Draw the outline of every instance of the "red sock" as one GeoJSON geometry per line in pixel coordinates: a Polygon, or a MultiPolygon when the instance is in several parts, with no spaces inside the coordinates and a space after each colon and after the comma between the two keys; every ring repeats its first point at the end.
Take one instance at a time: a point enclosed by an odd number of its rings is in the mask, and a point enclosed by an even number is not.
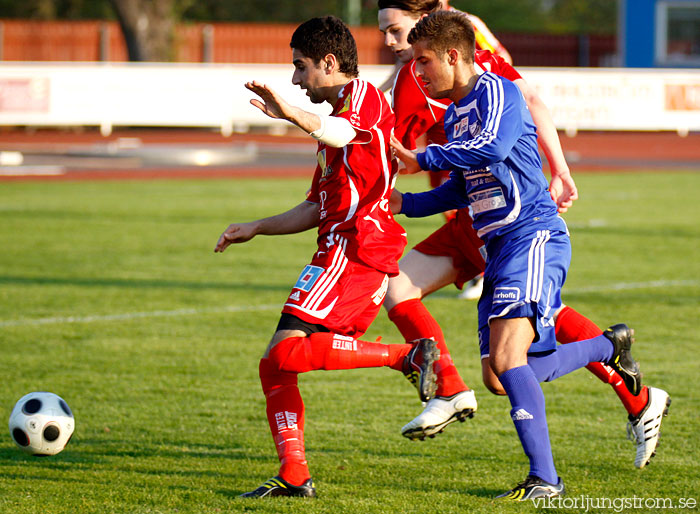
{"type": "Polygon", "coordinates": [[[448,351],[442,330],[439,325],[429,312],[420,299],[411,299],[398,304],[391,309],[388,314],[389,318],[397,327],[405,339],[410,342],[422,338],[433,338],[437,343],[440,350],[440,357],[435,366],[435,370],[438,377],[438,388],[435,396],[446,397],[469,389],[461,378],[448,351]]]}
{"type": "Polygon", "coordinates": [[[306,337],[291,337],[277,343],[270,352],[269,358],[282,371],[300,373],[316,370],[338,370],[388,366],[401,371],[404,358],[411,349],[411,345],[393,345],[357,340],[351,337],[325,332],[318,332],[306,337]]]}
{"type": "MultiPolygon", "coordinates": [[[[555,326],[556,338],[562,344],[589,339],[599,336],[603,332],[593,322],[570,307],[565,306],[557,317],[555,326]]],[[[648,401],[648,390],[645,385],[638,396],[631,395],[619,374],[611,368],[602,363],[591,363],[585,367],[603,382],[611,385],[620,399],[628,413],[636,417],[644,408],[648,401]]]]}
{"type": "Polygon", "coordinates": [[[310,476],[305,456],[304,437],[304,405],[297,384],[297,374],[279,371],[270,359],[262,358],[259,365],[259,374],[266,399],[268,421],[281,465],[279,476],[293,485],[302,485],[310,476]]]}

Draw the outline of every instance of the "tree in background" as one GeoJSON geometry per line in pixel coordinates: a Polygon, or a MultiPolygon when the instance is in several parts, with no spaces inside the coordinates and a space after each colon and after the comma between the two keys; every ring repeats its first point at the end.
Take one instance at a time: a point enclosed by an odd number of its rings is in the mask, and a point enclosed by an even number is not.
{"type": "Polygon", "coordinates": [[[617,14],[618,2],[609,0],[587,0],[583,2],[576,0],[552,0],[547,29],[552,33],[602,34],[615,34],[617,27],[617,14]]]}
{"type": "Polygon", "coordinates": [[[15,0],[0,0],[0,18],[16,18],[40,20],[73,19],[104,19],[113,18],[112,10],[107,0],[25,0],[21,1],[15,0]]]}
{"type": "Polygon", "coordinates": [[[166,62],[172,59],[174,32],[175,25],[177,21],[176,17],[175,0],[108,0],[115,12],[124,36],[130,61],[157,61],[166,62]]]}
{"type": "MultiPolygon", "coordinates": [[[[174,28],[180,22],[234,22],[299,23],[311,17],[332,14],[347,19],[352,1],[361,3],[360,21],[366,25],[376,25],[377,8],[374,0],[109,0],[0,0],[0,17],[47,20],[64,19],[118,19],[124,35],[130,61],[171,61],[173,56],[174,28]]],[[[452,7],[474,13],[483,19],[494,32],[577,34],[614,34],[616,30],[617,2],[612,0],[451,0],[452,7]]]]}
{"type": "Polygon", "coordinates": [[[450,5],[455,8],[472,13],[484,20],[490,29],[495,32],[543,32],[547,17],[542,0],[519,0],[515,1],[505,0],[451,0],[450,5]]]}
{"type": "MultiPolygon", "coordinates": [[[[300,1],[284,0],[199,0],[186,9],[183,13],[185,19],[196,21],[239,21],[268,23],[272,22],[299,23],[316,16],[331,14],[344,18],[345,5],[347,0],[306,0],[300,1]]],[[[368,6],[373,6],[375,15],[371,22],[376,25],[376,0],[363,0],[363,9],[368,6]]]]}
{"type": "Polygon", "coordinates": [[[499,32],[557,34],[615,34],[617,27],[617,14],[618,2],[613,0],[453,0],[449,3],[455,8],[473,13],[483,19],[492,30],[499,32]]]}

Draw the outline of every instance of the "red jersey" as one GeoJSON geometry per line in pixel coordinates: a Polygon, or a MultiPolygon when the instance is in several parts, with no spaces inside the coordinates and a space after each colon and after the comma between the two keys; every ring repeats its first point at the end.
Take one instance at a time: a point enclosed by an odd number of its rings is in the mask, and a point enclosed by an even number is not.
{"type": "MultiPolygon", "coordinates": [[[[407,149],[416,149],[415,139],[425,133],[430,144],[447,144],[447,139],[444,132],[443,118],[446,109],[452,102],[448,99],[434,99],[430,98],[420,78],[416,77],[415,62],[413,59],[399,70],[392,92],[392,102],[396,118],[395,129],[395,135],[407,149]]],[[[486,50],[476,50],[475,55],[475,63],[477,70],[490,71],[512,81],[522,78],[520,74],[502,58],[486,50]]]]}
{"type": "Polygon", "coordinates": [[[387,274],[394,275],[398,273],[398,261],[406,244],[405,231],[394,219],[389,210],[389,198],[394,184],[398,166],[392,159],[389,141],[394,122],[394,115],[383,93],[366,81],[355,78],[342,89],[331,115],[347,119],[356,130],[357,135],[349,144],[341,148],[334,148],[319,142],[317,153],[318,162],[308,200],[320,204],[320,223],[318,231],[319,250],[324,250],[325,242],[331,242],[336,234],[348,240],[346,255],[387,274]]]}

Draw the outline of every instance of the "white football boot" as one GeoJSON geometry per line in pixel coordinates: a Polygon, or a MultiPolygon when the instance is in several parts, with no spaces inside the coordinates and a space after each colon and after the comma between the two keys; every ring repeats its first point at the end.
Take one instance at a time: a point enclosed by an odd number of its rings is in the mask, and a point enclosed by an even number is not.
{"type": "Polygon", "coordinates": [[[640,414],[635,417],[631,417],[627,425],[627,430],[628,438],[636,443],[636,450],[635,467],[642,468],[648,464],[650,460],[655,454],[659,438],[659,434],[662,418],[668,415],[671,399],[666,391],[656,388],[648,387],[648,392],[649,398],[647,404],[640,414]]]}
{"type": "Polygon", "coordinates": [[[442,432],[447,425],[457,421],[462,422],[472,417],[477,408],[477,402],[473,390],[466,390],[449,397],[436,397],[430,400],[420,415],[415,418],[401,429],[402,435],[412,440],[423,440],[427,437],[434,437],[438,433],[442,432]]]}
{"type": "Polygon", "coordinates": [[[481,296],[483,289],[483,274],[465,283],[463,289],[458,295],[458,299],[478,300],[481,296]]]}

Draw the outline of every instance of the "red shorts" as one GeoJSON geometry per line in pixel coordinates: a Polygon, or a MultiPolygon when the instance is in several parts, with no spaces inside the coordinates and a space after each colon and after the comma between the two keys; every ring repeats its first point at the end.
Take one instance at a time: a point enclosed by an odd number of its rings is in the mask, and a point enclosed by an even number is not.
{"type": "Polygon", "coordinates": [[[429,176],[429,180],[431,188],[435,188],[441,185],[445,182],[450,178],[450,170],[444,170],[440,171],[428,171],[429,176]]]}
{"type": "Polygon", "coordinates": [[[414,249],[426,255],[451,257],[455,268],[459,271],[454,284],[460,289],[468,281],[484,272],[485,262],[480,250],[484,245],[482,240],[477,236],[476,232],[472,227],[472,221],[466,209],[460,209],[457,213],[456,217],[448,221],[440,228],[414,247],[414,249]]]}
{"type": "Polygon", "coordinates": [[[388,287],[388,275],[364,264],[349,260],[345,253],[347,239],[335,234],[332,247],[324,245],[314,256],[310,264],[303,269],[284,306],[282,312],[293,315],[307,322],[321,325],[333,332],[357,338],[364,334],[379,312],[388,287]]]}

